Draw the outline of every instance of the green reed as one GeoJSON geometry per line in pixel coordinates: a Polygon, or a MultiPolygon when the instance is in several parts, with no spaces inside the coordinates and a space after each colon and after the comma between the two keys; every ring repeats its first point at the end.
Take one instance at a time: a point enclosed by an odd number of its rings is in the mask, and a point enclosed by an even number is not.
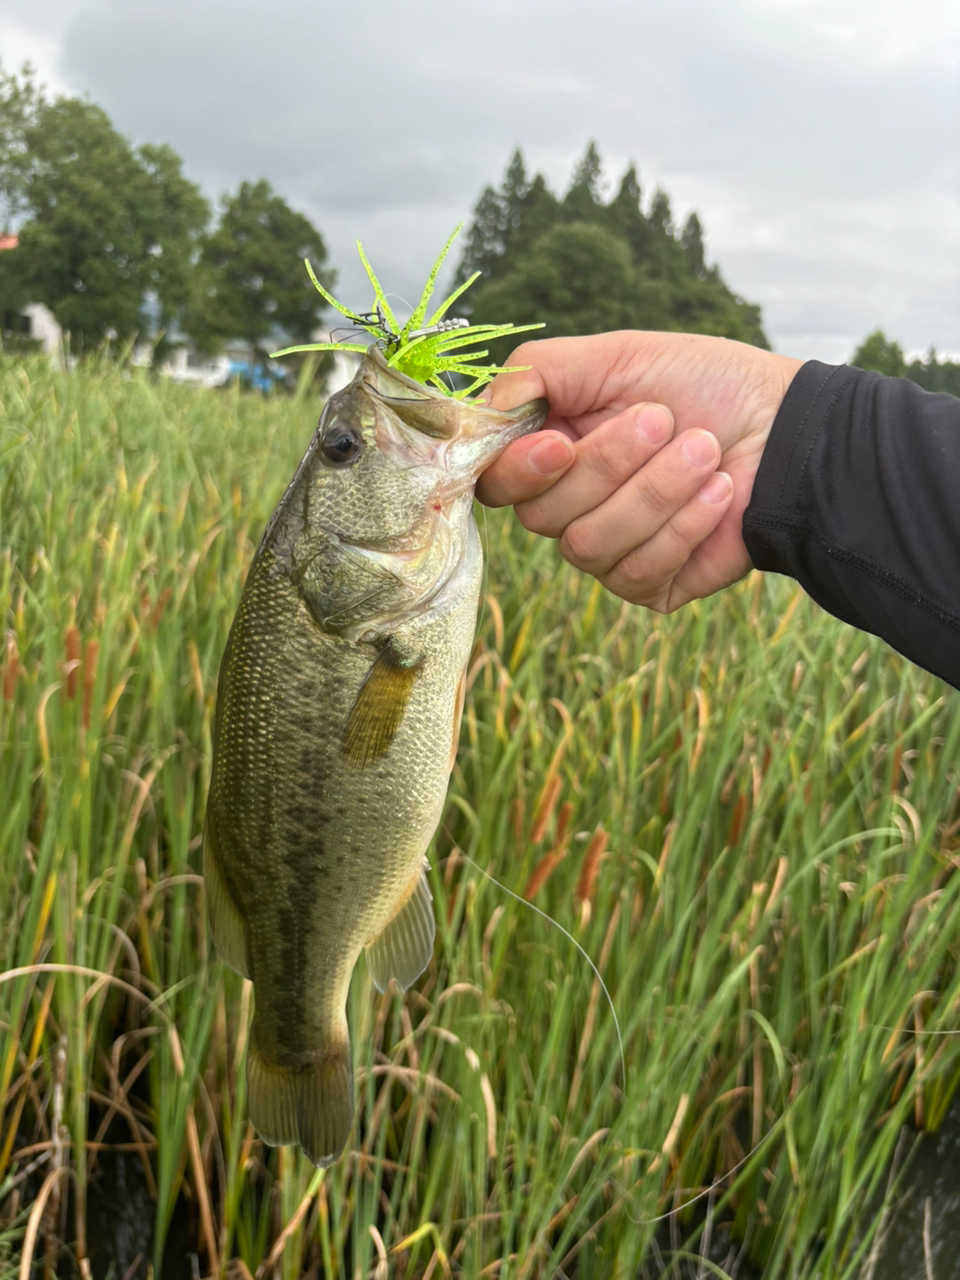
{"type": "Polygon", "coordinates": [[[3,1206],[10,1215],[27,1187],[47,1196],[34,1224],[37,1259],[59,1250],[57,1202],[69,1209],[71,1249],[87,1257],[86,1190],[106,1147],[127,1146],[155,1202],[154,1273],[177,1202],[185,1198],[205,1276],[656,1275],[665,1250],[696,1258],[723,1228],[768,1275],[842,1277],[861,1272],[903,1125],[936,1128],[960,1079],[958,894],[960,709],[956,695],[882,646],[822,614],[787,581],[758,578],[665,619],[623,605],[562,565],[552,544],[526,535],[507,512],[485,517],[488,571],[458,762],[432,861],[439,934],[433,964],[407,998],[376,996],[361,964],[350,995],[359,1109],[352,1149],[334,1169],[318,1174],[296,1150],[266,1151],[246,1124],[243,1068],[250,989],[216,960],[204,921],[199,848],[218,663],[246,568],[263,526],[302,452],[320,407],[304,385],[293,400],[186,390],[107,364],[65,377],[40,362],[2,360],[0,378],[0,1182],[39,1162],[3,1206]],[[478,866],[558,920],[596,962],[613,999],[627,1055],[623,1079],[613,1015],[590,968],[564,935],[479,873],[478,866]]]}

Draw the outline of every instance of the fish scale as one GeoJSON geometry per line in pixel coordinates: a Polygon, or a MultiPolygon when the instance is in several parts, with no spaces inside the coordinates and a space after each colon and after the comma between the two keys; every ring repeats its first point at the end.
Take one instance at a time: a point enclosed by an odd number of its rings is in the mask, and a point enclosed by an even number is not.
{"type": "Polygon", "coordinates": [[[548,408],[541,400],[505,413],[450,398],[390,369],[374,346],[349,387],[330,398],[303,459],[272,517],[252,563],[221,665],[204,845],[208,910],[216,944],[226,962],[253,980],[255,1004],[247,1061],[249,1112],[260,1137],[272,1144],[300,1143],[316,1165],[332,1163],[348,1141],[353,1117],[353,1079],[345,1002],[361,950],[381,991],[393,979],[406,989],[429,963],[436,929],[424,857],[441,816],[459,730],[465,673],[475,631],[483,559],[471,507],[476,478],[510,441],[541,426],[548,408]]]}

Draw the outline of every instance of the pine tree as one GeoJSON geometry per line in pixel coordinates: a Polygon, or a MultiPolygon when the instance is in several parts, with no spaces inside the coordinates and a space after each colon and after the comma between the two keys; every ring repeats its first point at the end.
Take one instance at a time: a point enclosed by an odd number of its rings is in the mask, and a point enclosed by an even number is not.
{"type": "Polygon", "coordinates": [[[681,243],[693,274],[702,278],[706,269],[702,227],[696,212],[691,212],[681,232],[681,243]]]}
{"type": "Polygon", "coordinates": [[[583,157],[574,168],[571,183],[562,205],[564,215],[572,221],[597,221],[597,213],[602,204],[602,193],[603,183],[601,158],[595,144],[592,140],[588,145],[583,157]]]}
{"type": "Polygon", "coordinates": [[[607,224],[613,232],[626,241],[637,259],[641,260],[649,254],[650,228],[642,209],[642,192],[635,166],[631,164],[623,175],[616,195],[607,207],[607,224]]]}
{"type": "Polygon", "coordinates": [[[501,231],[504,248],[509,248],[510,241],[519,228],[522,220],[524,204],[530,190],[521,151],[517,147],[510,161],[499,195],[501,210],[501,231]]]}
{"type": "MultiPolygon", "coordinates": [[[[540,173],[528,178],[519,150],[514,153],[499,193],[488,187],[481,197],[457,276],[463,281],[471,270],[483,269],[485,279],[467,299],[474,322],[509,319],[517,323],[547,321],[550,333],[586,333],[619,326],[684,330],[723,335],[767,347],[759,310],[730,291],[716,267],[706,267],[702,226],[696,213],[689,215],[681,233],[676,233],[668,195],[659,188],[654,194],[648,216],[642,211],[640,181],[632,164],[624,174],[615,197],[603,203],[602,160],[593,142],[575,167],[566,197],[559,203],[540,173]]],[[[509,352],[496,350],[496,358],[502,362],[509,352]]]]}
{"type": "Polygon", "coordinates": [[[658,186],[654,193],[649,214],[649,223],[654,229],[662,232],[667,236],[672,237],[674,233],[672,212],[669,198],[666,192],[658,186]]]}
{"type": "Polygon", "coordinates": [[[484,188],[474,210],[473,220],[468,231],[454,281],[454,285],[460,285],[478,270],[485,279],[492,274],[504,252],[504,245],[502,228],[504,220],[500,197],[491,185],[484,188]]]}

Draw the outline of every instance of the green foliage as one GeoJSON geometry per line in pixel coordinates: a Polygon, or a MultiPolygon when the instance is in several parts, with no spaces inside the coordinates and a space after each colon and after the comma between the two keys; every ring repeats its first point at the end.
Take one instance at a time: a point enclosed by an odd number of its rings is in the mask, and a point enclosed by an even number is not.
{"type": "Polygon", "coordinates": [[[915,359],[906,366],[905,375],[917,383],[926,390],[951,394],[960,397],[960,360],[939,359],[935,350],[932,346],[923,360],[915,359]]]}
{"type": "Polygon", "coordinates": [[[74,97],[47,102],[28,79],[14,85],[9,78],[0,90],[7,107],[6,138],[8,189],[14,190],[25,220],[19,228],[19,247],[4,254],[3,273],[19,303],[28,300],[45,303],[79,349],[91,348],[112,333],[126,341],[149,330],[143,306],[148,295],[155,297],[163,326],[184,306],[191,266],[210,210],[196,186],[182,176],[180,160],[168,147],[146,145],[136,150],[115,130],[102,109],[74,97]]]}
{"type": "Polygon", "coordinates": [[[904,376],[906,365],[903,349],[900,344],[887,338],[883,330],[877,329],[867,336],[851,357],[851,364],[861,369],[874,371],[890,376],[904,376]]]}
{"type": "MultiPolygon", "coordinates": [[[[451,307],[478,278],[479,272],[457,285],[428,319],[427,312],[439,271],[462,226],[458,226],[448,239],[430,272],[419,302],[404,325],[399,326],[383,290],[358,240],[358,251],[374,291],[374,310],[365,318],[356,315],[334,298],[318,280],[309,259],[305,264],[311,280],[322,297],[348,319],[367,331],[382,347],[389,366],[418,381],[431,384],[454,398],[463,398],[474,393],[500,372],[508,371],[501,366],[482,366],[475,362],[488,356],[488,351],[464,352],[463,348],[481,341],[495,341],[528,330],[543,327],[537,322],[519,328],[510,323],[468,325],[433,333],[423,332],[438,325],[451,307]],[[472,382],[454,392],[445,378],[451,375],[470,377],[472,382]]],[[[368,346],[360,343],[327,342],[288,348],[273,354],[279,357],[295,353],[338,350],[364,352],[368,346]]]]}
{"type": "Polygon", "coordinates": [[[29,72],[13,76],[0,69],[0,215],[18,226],[19,246],[0,255],[0,291],[3,312],[16,311],[30,301],[46,304],[78,350],[88,351],[113,334],[125,342],[139,336],[153,340],[155,363],[186,332],[205,353],[217,350],[230,338],[245,341],[259,354],[279,340],[307,340],[316,326],[322,304],[301,273],[300,260],[309,255],[329,285],[334,275],[323,270],[327,251],[321,236],[306,218],[290,209],[265,181],[242,184],[237,194],[224,200],[218,227],[208,233],[210,208],[196,185],[183,176],[181,160],[169,146],[146,144],[134,150],[101,109],[88,101],[63,96],[50,103],[29,72]]]}
{"type": "MultiPolygon", "coordinates": [[[[0,361],[0,1175],[51,1150],[57,1046],[63,1043],[62,1150],[71,1189],[64,1247],[82,1240],[86,1186],[108,1159],[157,1187],[153,1274],[160,1272],[172,1206],[181,1198],[202,1275],[304,1276],[502,1274],[593,1277],[660,1275],[660,1252],[711,1253],[704,1237],[727,1238],[777,1280],[859,1277],[888,1188],[890,1160],[907,1120],[936,1129],[960,1073],[959,697],[882,645],[825,615],[783,578],[757,578],[669,617],[655,617],[612,598],[504,512],[486,518],[489,572],[449,802],[431,857],[439,928],[434,962],[408,997],[375,994],[361,963],[349,999],[358,1084],[358,1124],[347,1157],[320,1173],[293,1151],[267,1151],[247,1126],[243,1072],[250,990],[214,957],[205,918],[199,848],[218,664],[253,550],[321,409],[304,387],[292,402],[191,390],[108,365],[63,377],[43,361],[0,361]],[[565,938],[479,874],[463,853],[562,922],[599,964],[621,1022],[629,1074],[621,1080],[613,1024],[595,979],[565,938]]],[[[189,1260],[176,1256],[165,1274],[189,1274],[189,1260]]]]}
{"type": "MultiPolygon", "coordinates": [[[[732,294],[715,267],[706,264],[702,224],[694,212],[677,233],[668,195],[658,188],[647,213],[643,212],[641,187],[634,166],[628,167],[613,198],[604,203],[602,160],[592,141],[576,166],[566,196],[559,202],[549,191],[541,174],[528,179],[520,152],[516,150],[499,191],[487,186],[478,201],[456,277],[460,281],[479,271],[483,283],[472,296],[471,318],[479,321],[504,312],[522,318],[536,316],[546,321],[546,336],[593,333],[612,327],[658,328],[717,334],[767,347],[759,308],[732,294]]],[[[493,349],[500,360],[508,353],[502,341],[493,349]]]]}
{"type": "Polygon", "coordinates": [[[960,397],[960,360],[940,359],[932,346],[923,359],[917,358],[907,363],[902,346],[897,342],[888,339],[882,329],[877,329],[867,336],[854,353],[849,362],[853,366],[891,376],[907,377],[928,391],[951,394],[960,397]]]}
{"type": "Polygon", "coordinates": [[[26,139],[27,130],[36,122],[37,113],[44,100],[42,89],[37,83],[33,71],[26,65],[20,75],[5,71],[0,61],[0,232],[9,230],[25,206],[24,184],[28,167],[26,139]]]}
{"type": "MultiPolygon", "coordinates": [[[[472,317],[481,323],[493,315],[511,314],[524,323],[536,317],[544,322],[548,336],[560,336],[645,326],[643,322],[645,295],[627,245],[603,226],[582,222],[562,222],[536,240],[522,259],[510,270],[496,276],[476,290],[473,300],[472,317]]],[[[651,315],[655,308],[646,308],[651,315]]]]}
{"type": "Polygon", "coordinates": [[[277,341],[307,342],[318,323],[324,304],[303,274],[302,263],[306,257],[316,263],[322,283],[332,285],[335,274],[324,267],[328,254],[322,237],[305,216],[291,209],[264,179],[255,183],[243,182],[235,195],[224,199],[217,229],[205,239],[198,267],[194,301],[184,320],[184,328],[201,351],[216,351],[229,339],[241,339],[250,345],[261,360],[277,341]]]}

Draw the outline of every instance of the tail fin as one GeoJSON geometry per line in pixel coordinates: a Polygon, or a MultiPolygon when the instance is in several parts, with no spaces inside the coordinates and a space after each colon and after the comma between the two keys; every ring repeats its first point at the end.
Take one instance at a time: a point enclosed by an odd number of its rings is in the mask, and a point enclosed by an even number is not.
{"type": "Polygon", "coordinates": [[[255,1128],[265,1143],[272,1146],[300,1143],[309,1159],[317,1166],[325,1167],[336,1161],[345,1147],[353,1122],[353,1073],[349,1041],[319,1052],[313,1061],[299,1067],[290,1067],[266,1061],[252,1036],[248,1047],[247,1080],[249,1114],[255,1128]]]}

